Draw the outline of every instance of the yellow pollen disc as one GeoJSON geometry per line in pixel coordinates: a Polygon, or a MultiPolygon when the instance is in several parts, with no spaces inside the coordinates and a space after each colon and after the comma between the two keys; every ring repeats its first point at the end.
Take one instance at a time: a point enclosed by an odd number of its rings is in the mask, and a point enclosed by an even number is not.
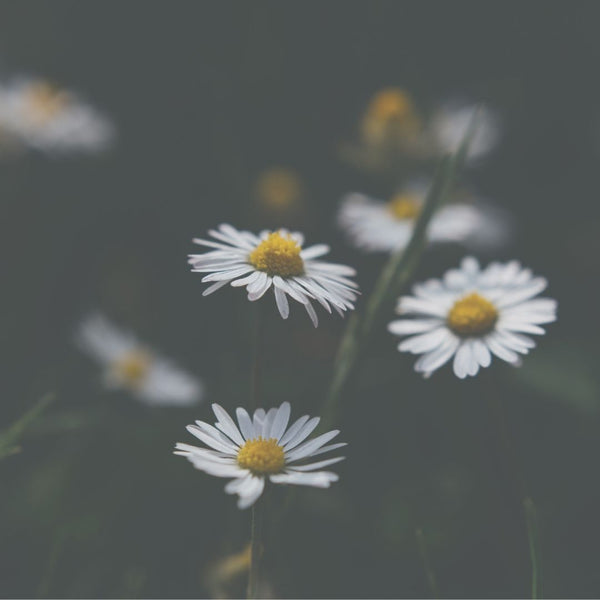
{"type": "Polygon", "coordinates": [[[293,170],[281,167],[274,167],[263,172],[259,177],[256,184],[256,194],[261,204],[266,208],[278,210],[292,207],[297,204],[301,197],[302,193],[302,186],[299,178],[293,170]]]}
{"type": "Polygon", "coordinates": [[[63,91],[46,82],[37,82],[29,85],[26,93],[25,104],[28,116],[33,120],[42,123],[49,120],[57,115],[65,108],[69,101],[69,94],[63,91]]]}
{"type": "Polygon", "coordinates": [[[237,462],[240,467],[251,470],[252,472],[261,474],[274,473],[281,471],[285,463],[284,451],[282,446],[278,445],[276,438],[266,439],[262,437],[258,437],[247,441],[240,449],[237,456],[237,462]]]}
{"type": "Polygon", "coordinates": [[[447,323],[450,329],[460,336],[482,335],[492,330],[498,318],[498,312],[495,306],[488,300],[477,293],[471,293],[455,302],[447,316],[447,323]]]}
{"type": "Polygon", "coordinates": [[[401,119],[412,115],[414,111],[412,100],[408,94],[401,89],[397,88],[387,88],[378,92],[372,99],[367,112],[372,116],[381,119],[401,119]]]}
{"type": "Polygon", "coordinates": [[[300,255],[301,249],[297,242],[288,235],[282,235],[277,232],[271,232],[269,236],[258,245],[250,254],[248,260],[257,270],[263,271],[272,276],[290,277],[301,275],[304,271],[304,264],[300,255]]]}
{"type": "Polygon", "coordinates": [[[392,199],[388,204],[388,208],[395,218],[402,220],[407,219],[415,219],[420,213],[422,205],[419,197],[414,194],[398,194],[392,198],[392,199]]]}
{"type": "Polygon", "coordinates": [[[150,357],[145,353],[141,351],[131,351],[121,359],[115,363],[113,367],[117,376],[126,383],[133,387],[138,386],[147,375],[151,361],[150,357]]]}
{"type": "Polygon", "coordinates": [[[362,133],[367,142],[375,145],[379,144],[398,143],[399,141],[413,139],[418,133],[421,126],[419,118],[415,110],[411,97],[400,88],[388,88],[380,91],[372,99],[365,113],[362,123],[362,133]]]}

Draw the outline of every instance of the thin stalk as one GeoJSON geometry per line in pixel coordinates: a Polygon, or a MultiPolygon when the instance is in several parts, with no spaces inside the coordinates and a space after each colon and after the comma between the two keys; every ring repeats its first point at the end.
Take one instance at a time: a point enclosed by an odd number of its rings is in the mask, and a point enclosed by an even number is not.
{"type": "Polygon", "coordinates": [[[415,531],[415,535],[420,557],[422,561],[429,589],[433,598],[439,598],[440,596],[436,578],[430,561],[424,534],[421,528],[417,528],[415,531]]]}
{"type": "Polygon", "coordinates": [[[497,397],[491,403],[491,408],[496,421],[510,476],[513,480],[514,489],[524,513],[531,564],[531,598],[536,599],[543,597],[543,586],[541,562],[542,558],[536,507],[532,498],[528,495],[523,474],[517,457],[517,453],[508,429],[503,404],[501,398],[497,397]]]}
{"type": "Polygon", "coordinates": [[[254,357],[252,369],[252,392],[249,407],[251,411],[255,410],[258,406],[261,391],[263,355],[264,349],[263,345],[264,339],[265,320],[261,304],[256,306],[255,319],[254,348],[254,357]]]}
{"type": "Polygon", "coordinates": [[[257,502],[252,506],[251,525],[251,550],[249,574],[247,593],[247,599],[254,599],[258,598],[258,591],[260,572],[260,562],[262,550],[262,543],[261,539],[262,529],[262,502],[257,502]]]}

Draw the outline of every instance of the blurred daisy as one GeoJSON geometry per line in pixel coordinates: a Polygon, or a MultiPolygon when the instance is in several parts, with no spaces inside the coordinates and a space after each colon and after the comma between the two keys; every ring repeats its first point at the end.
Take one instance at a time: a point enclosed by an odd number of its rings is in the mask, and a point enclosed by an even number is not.
{"type": "Polygon", "coordinates": [[[496,112],[486,107],[469,104],[448,103],[439,107],[432,115],[429,121],[425,135],[429,137],[430,142],[438,153],[452,153],[458,150],[476,113],[477,113],[476,127],[467,152],[467,159],[471,162],[481,158],[492,150],[498,143],[501,129],[499,116],[496,112]]]}
{"type": "Polygon", "coordinates": [[[394,144],[402,145],[415,139],[421,128],[421,122],[411,97],[404,89],[391,87],[378,91],[372,98],[362,119],[360,128],[362,140],[370,146],[376,146],[394,144]]]}
{"type": "Polygon", "coordinates": [[[258,202],[261,207],[269,212],[284,213],[297,208],[303,195],[303,187],[299,175],[292,169],[284,167],[272,167],[260,173],[257,179],[255,189],[258,202]]]}
{"type": "Polygon", "coordinates": [[[448,271],[442,280],[432,279],[413,287],[414,296],[404,296],[399,299],[397,311],[400,315],[412,317],[391,322],[388,327],[390,333],[409,337],[399,344],[399,350],[422,355],[415,364],[415,370],[428,376],[454,357],[453,368],[455,375],[460,378],[476,375],[480,367],[489,367],[492,354],[512,364],[520,363],[519,354],[527,354],[536,344],[527,334],[544,334],[545,330],[540,325],[556,321],[557,302],[551,299],[534,297],[547,287],[546,279],[533,276],[531,270],[522,268],[516,260],[502,265],[496,262],[481,270],[476,259],[469,257],[462,260],[461,268],[448,271]]]}
{"type": "Polygon", "coordinates": [[[252,505],[262,494],[267,479],[272,483],[304,485],[326,488],[339,479],[338,475],[332,472],[319,470],[346,458],[340,456],[306,464],[312,458],[347,445],[343,443],[325,445],[339,434],[339,430],[334,430],[305,441],[319,423],[320,417],[302,416],[289,427],[290,404],[284,401],[279,408],[272,408],[267,412],[260,408],[254,411],[252,418],[243,407],[236,410],[237,424],[219,404],[212,405],[217,421],[214,426],[198,420],[195,425],[188,425],[187,430],[210,448],[201,448],[177,442],[175,454],[185,456],[198,469],[211,475],[234,479],[225,486],[226,493],[239,495],[238,506],[241,510],[252,505]]]}
{"type": "Polygon", "coordinates": [[[126,389],[147,405],[178,406],[185,406],[197,403],[203,395],[203,387],[200,381],[179,369],[169,361],[161,357],[139,342],[132,334],[119,330],[100,314],[94,314],[84,320],[79,329],[77,339],[78,345],[104,367],[104,382],[107,387],[126,389]]]}
{"type": "Polygon", "coordinates": [[[203,295],[207,295],[230,283],[235,287],[245,286],[250,301],[258,300],[272,287],[279,312],[285,320],[289,315],[288,295],[305,307],[315,327],[319,324],[318,319],[310,300],[315,300],[331,313],[331,306],[342,316],[344,311],[353,309],[358,292],[356,283],[347,277],[355,276],[355,270],[347,266],[313,260],[329,252],[329,246],[321,244],[302,249],[304,239],[302,234],[281,229],[275,232],[263,231],[258,236],[246,231],[239,231],[227,224],[221,224],[218,230],[210,230],[208,234],[218,241],[194,239],[195,243],[215,249],[207,253],[188,256],[193,272],[209,273],[201,281],[214,283],[204,290],[203,295]]]}
{"type": "MultiPolygon", "coordinates": [[[[338,215],[338,222],[356,247],[369,251],[378,251],[391,252],[403,250],[411,239],[415,223],[420,213],[428,191],[428,185],[420,183],[405,188],[386,202],[377,200],[361,193],[350,193],[343,198],[338,215]]],[[[499,245],[508,235],[508,225],[506,217],[500,212],[478,202],[474,203],[457,202],[443,206],[431,219],[428,230],[428,241],[433,242],[459,242],[471,247],[481,247],[499,245]]]]}
{"type": "Polygon", "coordinates": [[[15,142],[41,151],[61,153],[82,151],[91,152],[104,150],[114,138],[114,129],[110,122],[72,92],[56,87],[46,81],[38,79],[21,78],[7,84],[0,85],[0,131],[15,142]]]}

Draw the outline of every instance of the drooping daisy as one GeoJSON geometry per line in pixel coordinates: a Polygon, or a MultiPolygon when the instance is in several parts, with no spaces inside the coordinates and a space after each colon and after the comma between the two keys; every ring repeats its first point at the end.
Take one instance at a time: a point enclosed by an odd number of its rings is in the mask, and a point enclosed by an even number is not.
{"type": "Polygon", "coordinates": [[[227,224],[221,224],[217,230],[210,230],[209,235],[219,241],[193,239],[195,243],[215,249],[203,254],[189,255],[189,262],[192,266],[192,271],[208,273],[201,281],[214,283],[204,290],[203,295],[207,295],[230,283],[235,287],[245,286],[250,301],[259,300],[272,286],[279,312],[285,320],[289,315],[288,295],[305,307],[315,327],[319,324],[318,319],[310,300],[315,300],[331,313],[331,306],[341,315],[347,310],[351,310],[358,293],[356,283],[348,278],[355,275],[355,270],[347,266],[319,261],[314,259],[329,252],[329,246],[322,244],[302,249],[304,239],[302,234],[281,229],[273,232],[263,231],[258,236],[246,231],[239,231],[227,224]]]}
{"type": "Polygon", "coordinates": [[[338,430],[329,431],[312,439],[306,440],[320,422],[319,417],[302,416],[289,427],[290,404],[284,401],[279,408],[272,408],[267,412],[261,408],[257,409],[251,417],[244,408],[236,408],[237,424],[219,404],[212,405],[217,421],[214,426],[202,421],[196,421],[195,425],[187,425],[187,430],[210,448],[201,448],[177,442],[175,454],[187,457],[194,467],[211,475],[234,479],[225,486],[226,493],[239,495],[238,507],[243,509],[252,505],[262,494],[267,478],[271,483],[304,485],[326,488],[339,479],[338,475],[332,472],[319,470],[346,458],[340,456],[306,464],[309,459],[342,447],[345,443],[326,444],[339,434],[338,430]]]}
{"type": "Polygon", "coordinates": [[[492,354],[512,364],[520,363],[519,354],[527,354],[536,344],[527,334],[544,334],[545,330],[539,326],[556,320],[557,301],[546,298],[533,298],[547,287],[547,279],[533,276],[531,270],[522,268],[519,262],[513,261],[503,264],[493,262],[482,271],[476,259],[468,257],[463,260],[459,269],[449,270],[442,280],[432,279],[413,287],[414,296],[404,296],[399,299],[397,312],[405,318],[393,321],[388,326],[389,332],[401,336],[410,336],[399,344],[398,350],[422,355],[415,364],[415,370],[428,376],[454,357],[453,370],[458,378],[476,375],[480,367],[489,367],[492,354]]]}
{"type": "MultiPolygon", "coordinates": [[[[346,232],[354,245],[364,250],[391,252],[403,250],[411,239],[415,223],[419,215],[426,197],[428,185],[421,182],[408,186],[392,197],[388,202],[380,201],[360,193],[350,193],[343,198],[338,215],[338,223],[346,232]]],[[[487,247],[500,244],[508,234],[507,218],[500,213],[480,202],[471,203],[457,202],[443,206],[431,219],[428,230],[428,240],[433,243],[446,242],[459,242],[470,247],[487,247]]]]}
{"type": "Polygon", "coordinates": [[[434,111],[429,121],[426,131],[432,145],[441,153],[452,153],[457,151],[467,132],[476,113],[477,113],[476,126],[469,144],[467,159],[471,162],[475,161],[491,151],[496,145],[500,137],[501,128],[500,119],[496,111],[483,106],[454,102],[444,104],[434,111]]]}
{"type": "Polygon", "coordinates": [[[80,326],[77,337],[78,345],[104,367],[104,382],[107,387],[113,389],[126,389],[146,404],[160,406],[187,406],[197,403],[203,396],[203,386],[199,380],[179,369],[169,361],[161,357],[140,342],[130,333],[119,330],[100,314],[94,314],[86,318],[80,326]]]}
{"type": "Polygon", "coordinates": [[[92,152],[105,150],[114,137],[114,129],[112,123],[72,92],[57,87],[44,80],[25,78],[20,78],[0,86],[0,131],[15,142],[31,148],[51,153],[92,152]]]}

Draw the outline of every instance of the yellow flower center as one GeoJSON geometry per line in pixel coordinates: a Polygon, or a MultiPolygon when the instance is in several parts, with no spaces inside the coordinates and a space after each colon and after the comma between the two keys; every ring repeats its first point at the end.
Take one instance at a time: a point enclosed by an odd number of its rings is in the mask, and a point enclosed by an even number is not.
{"type": "Polygon", "coordinates": [[[258,245],[249,255],[249,262],[258,270],[263,271],[272,276],[290,277],[300,275],[304,272],[304,264],[300,254],[301,248],[295,240],[288,235],[282,235],[277,232],[271,232],[269,236],[258,245]]]}
{"type": "Polygon", "coordinates": [[[281,167],[276,167],[264,171],[259,177],[256,184],[256,192],[258,199],[263,206],[270,209],[279,210],[289,208],[297,204],[302,194],[301,183],[298,177],[294,171],[290,169],[281,167]]]}
{"type": "Polygon", "coordinates": [[[382,90],[375,95],[371,101],[363,118],[362,125],[363,136],[367,142],[374,144],[393,143],[414,138],[420,129],[421,125],[412,100],[408,94],[399,88],[389,88],[382,90]]]}
{"type": "Polygon", "coordinates": [[[388,204],[388,208],[394,217],[401,220],[408,219],[415,219],[420,213],[422,206],[420,199],[416,194],[405,193],[403,194],[399,194],[393,197],[388,204]]]}
{"type": "Polygon", "coordinates": [[[238,465],[243,468],[248,469],[257,474],[276,473],[282,470],[285,463],[285,459],[283,447],[278,444],[275,438],[264,439],[262,436],[248,441],[238,450],[237,461],[238,465]]]}
{"type": "Polygon", "coordinates": [[[387,88],[378,92],[372,99],[368,109],[368,114],[376,118],[383,120],[402,119],[412,116],[414,112],[413,103],[411,97],[403,90],[399,88],[387,88]]]}
{"type": "Polygon", "coordinates": [[[113,367],[118,378],[131,387],[135,387],[139,386],[148,373],[151,363],[151,359],[149,355],[142,351],[131,351],[113,365],[113,367]]]}
{"type": "Polygon", "coordinates": [[[466,336],[481,335],[487,333],[493,329],[498,317],[498,312],[495,306],[489,300],[474,292],[456,301],[450,310],[447,316],[447,323],[450,329],[460,336],[466,336]]]}
{"type": "Polygon", "coordinates": [[[33,121],[41,123],[47,122],[58,114],[65,108],[69,101],[69,94],[46,82],[37,82],[29,84],[25,98],[25,105],[28,117],[33,121]]]}

